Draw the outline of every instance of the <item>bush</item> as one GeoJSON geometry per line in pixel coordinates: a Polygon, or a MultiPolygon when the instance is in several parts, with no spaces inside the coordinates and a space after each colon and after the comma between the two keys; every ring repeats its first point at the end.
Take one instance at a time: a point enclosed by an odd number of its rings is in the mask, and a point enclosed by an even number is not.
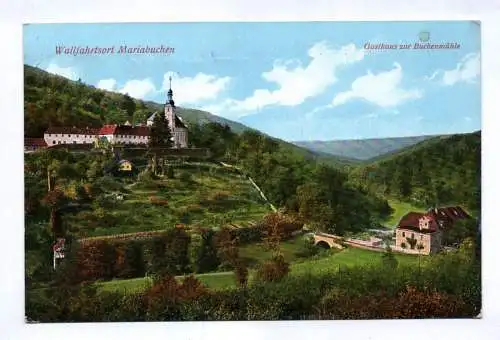
{"type": "Polygon", "coordinates": [[[167,178],[171,179],[175,178],[175,175],[174,170],[172,166],[168,166],[166,170],[166,174],[167,178]]]}
{"type": "Polygon", "coordinates": [[[208,272],[216,270],[220,264],[220,261],[217,255],[217,248],[215,242],[215,232],[210,229],[201,229],[201,239],[198,245],[195,250],[194,259],[194,263],[193,263],[195,272],[200,273],[208,272]]]}
{"type": "Polygon", "coordinates": [[[279,281],[287,275],[289,271],[289,265],[284,259],[283,255],[277,255],[272,260],[264,262],[257,270],[257,277],[260,281],[267,282],[279,281]]]}
{"type": "Polygon", "coordinates": [[[314,237],[308,235],[304,237],[303,238],[300,250],[296,252],[296,256],[300,257],[301,258],[306,258],[314,256],[318,254],[320,250],[320,247],[316,246],[314,242],[314,237]]]}
{"type": "Polygon", "coordinates": [[[138,181],[144,183],[152,182],[153,181],[157,179],[157,177],[149,170],[145,170],[138,174],[138,181]]]}
{"type": "Polygon", "coordinates": [[[234,267],[234,271],[237,283],[242,287],[247,285],[248,279],[248,269],[244,260],[238,259],[235,264],[234,267]]]}
{"type": "Polygon", "coordinates": [[[192,182],[192,177],[191,173],[190,173],[186,171],[182,171],[180,174],[179,178],[182,182],[186,182],[187,183],[192,182]]]}
{"type": "Polygon", "coordinates": [[[116,181],[113,177],[109,176],[105,176],[97,179],[93,184],[93,186],[96,186],[107,192],[119,191],[120,192],[124,190],[124,188],[122,184],[118,181],[116,181]]]}

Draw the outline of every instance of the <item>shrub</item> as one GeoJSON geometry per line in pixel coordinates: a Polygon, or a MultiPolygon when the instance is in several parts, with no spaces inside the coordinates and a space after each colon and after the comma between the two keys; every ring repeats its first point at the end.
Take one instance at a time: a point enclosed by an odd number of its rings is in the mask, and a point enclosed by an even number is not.
{"type": "Polygon", "coordinates": [[[284,259],[283,255],[277,255],[272,260],[264,262],[257,270],[257,278],[261,281],[268,282],[279,281],[288,274],[289,270],[289,265],[284,259]]]}
{"type": "Polygon", "coordinates": [[[180,174],[179,179],[183,182],[184,182],[188,183],[192,181],[192,177],[191,173],[190,173],[186,171],[182,171],[180,174]]]}
{"type": "Polygon", "coordinates": [[[156,176],[149,170],[145,170],[138,174],[138,181],[143,183],[147,183],[152,182],[156,179],[156,176]]]}
{"type": "Polygon", "coordinates": [[[168,166],[166,170],[166,174],[167,178],[171,179],[175,178],[174,168],[172,166],[168,166]]]}
{"type": "Polygon", "coordinates": [[[237,283],[241,286],[243,287],[247,285],[248,279],[248,269],[244,260],[238,259],[235,263],[234,267],[234,271],[237,283]]]}
{"type": "Polygon", "coordinates": [[[296,251],[296,255],[301,258],[306,258],[314,256],[318,254],[320,250],[320,247],[316,246],[314,242],[314,237],[313,237],[309,235],[304,237],[303,238],[300,250],[296,251]]]}
{"type": "Polygon", "coordinates": [[[116,276],[122,278],[128,278],[143,277],[146,271],[143,250],[142,243],[137,241],[129,241],[121,244],[117,247],[116,272],[116,276]]]}
{"type": "Polygon", "coordinates": [[[386,247],[386,251],[382,256],[382,261],[383,265],[390,269],[396,269],[398,265],[398,262],[394,255],[390,246],[388,246],[386,247]]]}
{"type": "Polygon", "coordinates": [[[239,255],[238,240],[228,228],[222,227],[216,234],[214,239],[218,250],[217,255],[221,262],[221,268],[225,269],[234,268],[234,261],[238,259],[239,255]]]}
{"type": "Polygon", "coordinates": [[[161,199],[155,196],[150,196],[149,199],[150,203],[154,205],[161,206],[167,206],[169,201],[161,199]]]}
{"type": "Polygon", "coordinates": [[[196,253],[194,257],[194,268],[197,273],[202,273],[212,271],[216,269],[220,265],[220,261],[217,255],[217,248],[215,242],[215,232],[210,229],[201,229],[201,241],[196,249],[196,253]]]}

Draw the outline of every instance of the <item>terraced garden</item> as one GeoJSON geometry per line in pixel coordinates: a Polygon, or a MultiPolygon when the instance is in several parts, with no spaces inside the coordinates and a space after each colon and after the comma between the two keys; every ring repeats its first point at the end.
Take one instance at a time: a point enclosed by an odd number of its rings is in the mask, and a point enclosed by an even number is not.
{"type": "Polygon", "coordinates": [[[90,237],[169,229],[179,223],[191,227],[209,227],[213,225],[223,225],[244,226],[254,223],[262,218],[270,210],[253,186],[242,176],[214,164],[207,163],[192,165],[174,169],[174,178],[162,178],[155,180],[139,180],[127,185],[123,185],[115,194],[121,196],[122,200],[115,199],[111,197],[94,204],[90,210],[85,210],[68,217],[68,226],[80,237],[90,237]]]}

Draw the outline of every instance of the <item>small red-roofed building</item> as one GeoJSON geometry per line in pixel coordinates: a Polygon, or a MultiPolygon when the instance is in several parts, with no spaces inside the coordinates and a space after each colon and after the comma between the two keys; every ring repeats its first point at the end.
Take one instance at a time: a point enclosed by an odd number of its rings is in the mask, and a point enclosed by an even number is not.
{"type": "Polygon", "coordinates": [[[441,249],[443,234],[447,229],[452,228],[454,223],[459,220],[472,218],[460,207],[456,206],[431,209],[426,213],[410,212],[402,217],[396,229],[396,240],[395,249],[412,253],[428,254],[437,252],[441,249]]]}

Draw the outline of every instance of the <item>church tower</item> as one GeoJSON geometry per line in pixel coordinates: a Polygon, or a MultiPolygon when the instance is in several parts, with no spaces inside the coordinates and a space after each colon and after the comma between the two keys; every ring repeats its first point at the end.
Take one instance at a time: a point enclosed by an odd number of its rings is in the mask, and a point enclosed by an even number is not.
{"type": "Polygon", "coordinates": [[[165,118],[167,119],[170,130],[171,130],[173,134],[175,130],[175,106],[173,98],[173,92],[171,86],[172,81],[172,77],[169,77],[169,89],[167,93],[167,100],[165,106],[165,118]]]}

